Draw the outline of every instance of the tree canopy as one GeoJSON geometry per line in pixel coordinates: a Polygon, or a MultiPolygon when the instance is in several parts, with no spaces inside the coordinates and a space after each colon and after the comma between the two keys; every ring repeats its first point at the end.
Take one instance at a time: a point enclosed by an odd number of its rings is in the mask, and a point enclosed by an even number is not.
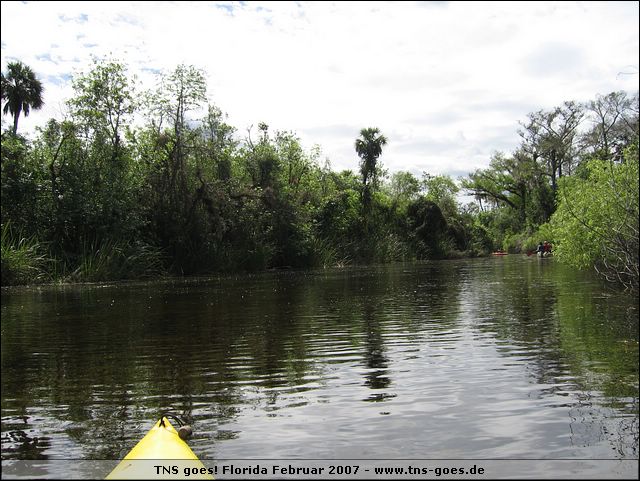
{"type": "Polygon", "coordinates": [[[496,248],[525,253],[543,238],[555,242],[559,260],[580,267],[594,267],[609,279],[637,288],[637,188],[638,96],[616,91],[585,103],[566,101],[557,107],[531,112],[519,127],[520,145],[512,152],[494,152],[486,166],[457,181],[447,175],[424,172],[420,180],[411,171],[398,171],[388,177],[380,159],[389,140],[377,127],[362,128],[353,143],[360,170],[332,171],[319,146],[305,148],[295,132],[274,130],[263,120],[241,133],[228,123],[226,114],[210,100],[204,72],[193,65],[181,65],[159,76],[155,89],[141,90],[125,65],[113,59],[95,59],[89,70],[74,76],[68,119],[50,119],[32,140],[16,134],[19,116],[43,105],[43,87],[29,67],[13,61],[2,76],[3,110],[14,116],[13,128],[2,134],[2,283],[50,279],[91,280],[275,268],[304,267],[486,255],[496,248]],[[462,206],[458,197],[461,191],[473,196],[476,201],[462,206]]]}
{"type": "Polygon", "coordinates": [[[3,114],[10,113],[14,118],[12,134],[17,134],[18,121],[21,113],[28,116],[32,108],[36,110],[43,106],[43,95],[44,89],[42,84],[31,68],[20,61],[8,62],[6,75],[2,72],[1,83],[1,98],[4,103],[3,110],[3,114]]]}

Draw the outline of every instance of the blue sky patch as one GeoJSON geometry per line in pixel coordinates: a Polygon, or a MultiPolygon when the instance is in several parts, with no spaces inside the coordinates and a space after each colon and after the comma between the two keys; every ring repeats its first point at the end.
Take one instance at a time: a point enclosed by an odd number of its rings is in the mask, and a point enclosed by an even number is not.
{"type": "Polygon", "coordinates": [[[82,13],[74,17],[70,17],[63,14],[58,16],[59,19],[64,22],[84,23],[88,22],[89,18],[87,14],[82,13]]]}

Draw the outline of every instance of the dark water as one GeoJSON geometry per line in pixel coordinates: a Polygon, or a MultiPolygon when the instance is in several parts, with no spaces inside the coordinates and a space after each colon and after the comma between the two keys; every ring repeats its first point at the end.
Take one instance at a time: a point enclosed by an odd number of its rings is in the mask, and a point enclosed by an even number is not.
{"type": "Polygon", "coordinates": [[[286,272],[199,280],[2,290],[2,459],[120,459],[150,427],[161,411],[172,410],[193,424],[195,434],[189,444],[200,458],[593,458],[619,459],[638,458],[638,299],[609,290],[591,275],[566,269],[553,260],[509,256],[498,258],[306,272],[286,272]]]}

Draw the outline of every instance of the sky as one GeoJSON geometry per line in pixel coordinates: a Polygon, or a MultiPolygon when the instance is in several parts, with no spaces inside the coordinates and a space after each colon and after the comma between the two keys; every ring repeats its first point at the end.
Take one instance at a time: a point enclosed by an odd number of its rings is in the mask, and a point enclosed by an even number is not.
{"type": "MultiPolygon", "coordinates": [[[[227,122],[236,128],[238,138],[244,138],[252,125],[255,139],[258,123],[267,123],[271,130],[294,131],[307,151],[318,144],[333,170],[359,169],[354,143],[362,128],[376,127],[389,139],[380,160],[389,173],[408,170],[420,178],[424,172],[457,178],[487,166],[494,151],[510,153],[519,145],[518,127],[530,112],[556,107],[566,100],[588,101],[617,90],[638,91],[639,2],[207,2],[54,2],[1,2],[1,7],[1,61],[3,73],[9,61],[20,60],[31,67],[44,84],[44,108],[20,119],[19,131],[28,134],[52,117],[60,120],[66,116],[65,102],[73,96],[72,77],[90,68],[92,56],[110,57],[126,64],[144,90],[156,87],[158,73],[170,73],[180,64],[193,65],[206,73],[209,100],[228,115],[227,122]]],[[[3,128],[12,117],[3,116],[3,128]]]]}

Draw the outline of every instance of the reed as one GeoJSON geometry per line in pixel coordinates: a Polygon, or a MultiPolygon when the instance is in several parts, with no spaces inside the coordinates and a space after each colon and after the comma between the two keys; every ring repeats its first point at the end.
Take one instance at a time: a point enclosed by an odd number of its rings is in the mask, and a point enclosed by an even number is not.
{"type": "Polygon", "coordinates": [[[70,272],[64,280],[74,282],[95,282],[109,280],[118,280],[160,277],[165,274],[164,257],[160,249],[140,242],[129,243],[125,241],[108,239],[94,240],[82,242],[82,249],[79,255],[73,260],[69,261],[68,271],[70,272]]]}
{"type": "Polygon", "coordinates": [[[19,285],[44,282],[50,278],[47,267],[51,260],[43,252],[45,247],[33,236],[24,236],[21,231],[14,229],[9,221],[2,225],[1,240],[1,285],[19,285]]]}

